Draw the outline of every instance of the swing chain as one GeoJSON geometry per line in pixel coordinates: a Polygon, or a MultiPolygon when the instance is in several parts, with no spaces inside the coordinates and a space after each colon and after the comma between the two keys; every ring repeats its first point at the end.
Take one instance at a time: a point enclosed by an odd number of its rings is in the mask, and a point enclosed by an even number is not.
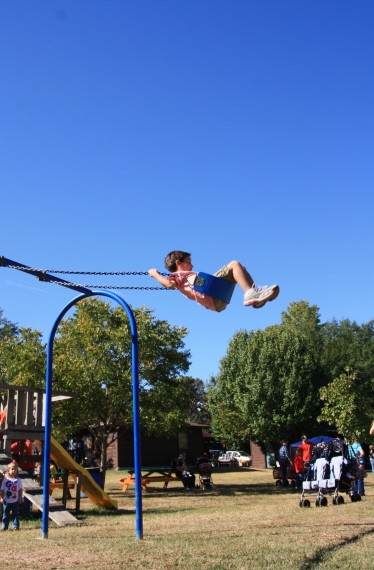
{"type": "Polygon", "coordinates": [[[161,287],[153,287],[131,286],[112,286],[106,285],[78,284],[70,282],[64,282],[56,280],[48,280],[49,283],[61,285],[66,285],[68,284],[77,287],[85,288],[90,289],[100,289],[123,290],[160,290],[167,291],[168,289],[161,287]]]}
{"type": "Polygon", "coordinates": [[[133,276],[140,275],[148,275],[148,272],[110,272],[88,271],[77,271],[61,270],[47,269],[42,270],[37,270],[39,271],[47,273],[65,274],[84,275],[103,275],[124,276],[135,275],[133,276]]]}
{"type": "MultiPolygon", "coordinates": [[[[141,276],[139,275],[147,276],[149,272],[134,272],[136,271],[128,272],[115,272],[93,271],[77,271],[67,270],[45,269],[40,269],[28,267],[22,267],[22,270],[26,272],[54,273],[57,274],[83,275],[94,275],[117,276],[141,276]]],[[[6,266],[12,269],[19,269],[19,267],[14,265],[9,264],[6,266]]],[[[167,273],[160,273],[161,275],[166,276],[169,274],[167,273]]]]}
{"type": "MultiPolygon", "coordinates": [[[[58,279],[54,280],[47,278],[43,279],[43,274],[55,273],[56,274],[85,275],[95,275],[118,276],[137,276],[141,275],[146,276],[149,272],[107,272],[73,271],[65,270],[43,269],[38,269],[25,266],[22,266],[22,271],[33,273],[37,272],[42,274],[38,277],[40,281],[47,281],[54,284],[65,285],[68,283],[73,286],[85,288],[109,289],[118,290],[168,290],[164,287],[130,286],[119,286],[97,285],[86,285],[60,281],[58,279]]],[[[20,266],[8,264],[6,266],[12,269],[19,269],[20,266]]],[[[162,275],[167,276],[167,273],[162,273],[162,275]]],[[[0,257],[0,266],[2,261],[0,257]]]]}

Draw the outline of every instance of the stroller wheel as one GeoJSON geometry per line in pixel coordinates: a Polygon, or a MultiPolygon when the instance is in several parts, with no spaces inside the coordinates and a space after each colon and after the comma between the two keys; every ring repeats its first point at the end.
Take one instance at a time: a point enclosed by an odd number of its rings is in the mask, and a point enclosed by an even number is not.
{"type": "Polygon", "coordinates": [[[307,499],[304,499],[300,500],[300,507],[306,507],[306,508],[310,507],[310,501],[307,499]]]}
{"type": "Polygon", "coordinates": [[[320,500],[320,506],[324,507],[327,506],[328,506],[328,501],[326,497],[322,497],[320,500]]]}
{"type": "Polygon", "coordinates": [[[336,503],[337,505],[341,505],[344,504],[344,497],[342,496],[338,496],[336,499],[336,503]]]}
{"type": "Polygon", "coordinates": [[[350,492],[350,497],[352,502],[356,502],[361,500],[361,496],[356,492],[352,492],[351,494],[350,492]]]}
{"type": "Polygon", "coordinates": [[[275,485],[277,486],[281,486],[282,484],[280,480],[276,480],[275,485]]]}

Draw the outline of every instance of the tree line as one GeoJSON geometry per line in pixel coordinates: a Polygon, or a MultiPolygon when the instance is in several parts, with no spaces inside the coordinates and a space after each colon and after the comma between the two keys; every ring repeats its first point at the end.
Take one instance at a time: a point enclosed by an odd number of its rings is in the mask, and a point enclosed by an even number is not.
{"type": "MultiPolygon", "coordinates": [[[[201,380],[188,375],[191,356],[185,345],[186,329],[155,318],[152,310],[145,307],[133,309],[139,333],[139,364],[141,420],[142,432],[160,436],[174,435],[185,426],[186,421],[210,422],[214,437],[229,447],[240,446],[249,439],[273,445],[283,436],[295,441],[305,431],[310,435],[332,428],[349,436],[354,434],[367,441],[374,407],[374,320],[362,325],[346,320],[320,323],[319,308],[302,301],[290,304],[280,323],[262,330],[237,332],[232,338],[220,363],[219,373],[205,386],[201,380]]],[[[100,452],[102,469],[105,470],[107,447],[122,431],[132,427],[131,360],[131,334],[127,317],[121,307],[113,307],[107,302],[92,297],[79,302],[72,314],[60,322],[54,345],[54,389],[69,392],[74,398],[53,404],[53,432],[58,439],[63,440],[84,429],[92,434],[100,452]]],[[[21,327],[7,320],[0,308],[0,382],[41,388],[45,387],[45,370],[46,348],[39,331],[21,327]]]]}

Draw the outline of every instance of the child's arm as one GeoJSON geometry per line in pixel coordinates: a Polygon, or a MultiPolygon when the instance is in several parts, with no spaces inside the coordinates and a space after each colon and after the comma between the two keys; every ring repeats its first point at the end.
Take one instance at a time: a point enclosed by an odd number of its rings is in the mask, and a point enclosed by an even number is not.
{"type": "Polygon", "coordinates": [[[159,273],[157,269],[153,268],[148,270],[148,274],[155,279],[163,286],[168,289],[174,289],[177,287],[176,286],[175,282],[166,278],[159,273]]]}

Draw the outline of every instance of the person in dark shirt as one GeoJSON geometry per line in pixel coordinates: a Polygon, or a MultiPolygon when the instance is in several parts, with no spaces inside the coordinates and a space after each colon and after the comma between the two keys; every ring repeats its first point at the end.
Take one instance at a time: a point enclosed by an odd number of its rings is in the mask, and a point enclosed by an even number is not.
{"type": "Polygon", "coordinates": [[[288,485],[287,472],[288,467],[291,463],[290,457],[289,456],[288,445],[288,441],[286,440],[282,440],[281,443],[281,447],[279,448],[278,457],[279,463],[281,468],[282,482],[284,486],[288,485]]]}

